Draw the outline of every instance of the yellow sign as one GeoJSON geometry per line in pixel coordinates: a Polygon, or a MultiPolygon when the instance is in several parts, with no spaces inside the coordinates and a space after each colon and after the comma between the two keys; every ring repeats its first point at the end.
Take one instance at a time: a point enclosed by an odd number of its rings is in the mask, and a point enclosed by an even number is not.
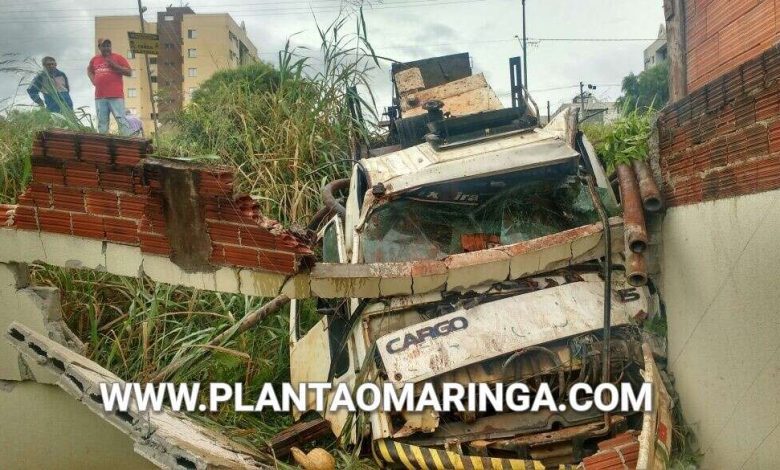
{"type": "Polygon", "coordinates": [[[156,34],[129,32],[128,33],[130,48],[131,52],[138,53],[156,55],[158,54],[159,46],[159,36],[156,34]]]}

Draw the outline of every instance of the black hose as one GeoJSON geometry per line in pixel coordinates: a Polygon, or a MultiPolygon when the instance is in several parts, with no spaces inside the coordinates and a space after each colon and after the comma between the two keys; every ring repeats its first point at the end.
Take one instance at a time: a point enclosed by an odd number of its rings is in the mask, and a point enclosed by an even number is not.
{"type": "Polygon", "coordinates": [[[331,208],[325,207],[321,207],[314,215],[307,226],[307,229],[316,232],[318,231],[322,222],[334,213],[331,208]]]}
{"type": "Polygon", "coordinates": [[[335,180],[325,185],[321,191],[321,195],[325,207],[343,218],[345,217],[346,211],[345,207],[341,204],[335,196],[334,193],[348,189],[350,181],[347,177],[343,179],[335,180]]]}

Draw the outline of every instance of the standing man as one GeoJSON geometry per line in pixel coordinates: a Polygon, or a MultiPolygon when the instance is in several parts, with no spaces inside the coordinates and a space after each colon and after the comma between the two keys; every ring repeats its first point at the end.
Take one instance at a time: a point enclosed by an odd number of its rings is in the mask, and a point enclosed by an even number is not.
{"type": "Polygon", "coordinates": [[[73,104],[69,92],[69,82],[67,76],[61,71],[57,69],[57,64],[54,58],[48,56],[43,58],[42,63],[44,70],[37,75],[27,89],[27,92],[31,99],[39,106],[44,106],[50,111],[56,113],[60,113],[65,110],[73,110],[73,104]],[[39,97],[42,92],[43,100],[39,97]]]}
{"type": "Polygon", "coordinates": [[[95,98],[98,123],[98,132],[107,134],[109,125],[109,113],[113,115],[118,126],[120,134],[126,135],[130,133],[128,124],[125,117],[123,76],[131,76],[131,67],[125,58],[118,54],[112,53],[110,39],[98,39],[98,47],[101,53],[90,60],[87,70],[87,74],[95,88],[95,98]]]}

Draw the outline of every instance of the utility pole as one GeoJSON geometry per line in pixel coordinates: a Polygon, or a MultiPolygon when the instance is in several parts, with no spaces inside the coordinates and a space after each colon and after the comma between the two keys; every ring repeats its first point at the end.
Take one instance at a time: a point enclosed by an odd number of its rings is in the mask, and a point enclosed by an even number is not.
{"type": "Polygon", "coordinates": [[[551,101],[547,100],[547,121],[549,124],[551,117],[550,106],[550,102],[551,101]]]}
{"type": "MultiPolygon", "coordinates": [[[[584,90],[585,84],[581,81],[579,85],[580,87],[580,112],[579,121],[582,122],[587,118],[585,115],[586,110],[585,107],[585,101],[584,90]]],[[[588,90],[596,90],[598,86],[591,84],[587,84],[588,90]]]]}
{"type": "Polygon", "coordinates": [[[522,33],[523,67],[523,75],[524,87],[529,90],[528,79],[528,71],[527,48],[526,19],[525,4],[527,0],[522,0],[522,33]]]}
{"type": "MultiPolygon", "coordinates": [[[[158,129],[156,105],[154,99],[154,94],[152,85],[150,65],[148,54],[144,53],[145,66],[147,74],[150,101],[152,109],[152,119],[154,127],[155,139],[158,139],[158,129]]],[[[143,14],[146,8],[142,6],[141,0],[138,0],[138,8],[140,24],[141,34],[145,33],[145,28],[143,14]]]]}

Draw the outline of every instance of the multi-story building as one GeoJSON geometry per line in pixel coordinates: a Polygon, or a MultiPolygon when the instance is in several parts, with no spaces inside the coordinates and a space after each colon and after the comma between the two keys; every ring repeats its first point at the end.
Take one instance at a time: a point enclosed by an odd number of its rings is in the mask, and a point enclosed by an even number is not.
{"type": "Polygon", "coordinates": [[[659,28],[658,36],[656,40],[644,50],[643,54],[644,60],[644,70],[647,70],[652,67],[660,64],[666,61],[667,57],[667,42],[665,26],[662,24],[659,28]]]}
{"type": "Polygon", "coordinates": [[[150,56],[151,85],[148,78],[143,54],[133,54],[130,50],[127,33],[141,31],[139,16],[100,16],[95,18],[95,46],[99,37],[111,39],[114,52],[124,55],[133,67],[133,76],[124,78],[126,108],[143,120],[147,134],[154,126],[155,116],[152,109],[151,94],[156,98],[159,116],[179,110],[191,100],[193,92],[207,79],[218,70],[234,68],[257,60],[257,49],[248,38],[243,23],[239,26],[228,13],[196,14],[190,7],[168,7],[165,11],[157,13],[157,22],[144,22],[145,32],[159,34],[159,56],[150,56]]]}

